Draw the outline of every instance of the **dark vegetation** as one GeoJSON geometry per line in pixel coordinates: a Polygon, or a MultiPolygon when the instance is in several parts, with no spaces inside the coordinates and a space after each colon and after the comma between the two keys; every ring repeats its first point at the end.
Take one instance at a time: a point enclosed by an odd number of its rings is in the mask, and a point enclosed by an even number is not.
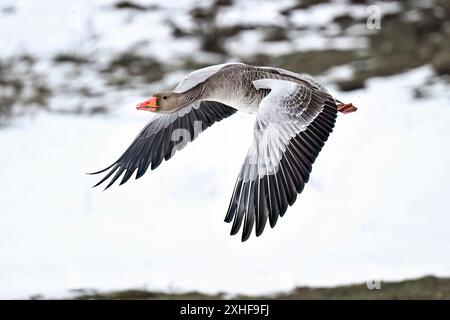
{"type": "Polygon", "coordinates": [[[134,81],[140,81],[146,83],[155,82],[162,79],[164,72],[163,66],[154,59],[143,55],[130,52],[125,52],[118,55],[110,61],[108,63],[101,71],[103,73],[109,78],[109,84],[115,86],[126,86],[127,84],[131,85],[134,81]]]}
{"type": "MultiPolygon", "coordinates": [[[[369,290],[366,283],[342,286],[324,288],[306,287],[299,287],[287,292],[280,292],[269,295],[251,296],[243,295],[231,296],[221,293],[214,295],[210,295],[197,292],[171,293],[136,289],[123,291],[111,292],[82,291],[78,293],[74,299],[79,299],[83,300],[90,299],[224,299],[228,298],[237,299],[300,299],[304,300],[311,299],[450,299],[450,278],[440,278],[432,276],[427,276],[421,278],[396,282],[381,282],[381,288],[369,290]]],[[[44,298],[37,296],[33,298],[44,298]]]]}
{"type": "MultiPolygon", "coordinates": [[[[297,10],[308,10],[317,5],[327,5],[328,0],[298,0],[292,7],[280,8],[280,14],[283,24],[275,24],[272,20],[259,25],[239,24],[223,26],[217,24],[217,17],[221,12],[234,4],[235,0],[215,0],[212,5],[193,7],[189,12],[195,26],[188,30],[168,17],[167,24],[172,30],[172,35],[176,38],[196,39],[202,51],[209,54],[209,59],[188,52],[172,63],[164,63],[137,49],[150,43],[137,43],[125,51],[105,56],[95,51],[89,54],[78,52],[62,52],[53,56],[51,73],[58,68],[69,69],[67,80],[58,87],[52,87],[41,69],[34,67],[40,62],[39,57],[28,55],[0,59],[0,125],[5,124],[11,116],[38,108],[49,108],[52,96],[61,92],[68,95],[80,97],[86,101],[74,106],[74,113],[97,114],[96,110],[107,111],[108,106],[88,102],[92,97],[99,97],[109,91],[119,92],[125,89],[138,89],[145,93],[150,84],[157,84],[171,70],[183,70],[188,71],[228,60],[242,61],[251,64],[281,67],[292,71],[321,75],[336,66],[349,65],[353,71],[353,77],[334,80],[340,90],[352,90],[364,88],[367,78],[393,75],[426,64],[431,64],[437,76],[449,82],[450,66],[450,2],[446,0],[433,0],[434,6],[426,7],[420,0],[398,0],[400,10],[382,15],[380,30],[369,30],[365,27],[366,17],[357,17],[348,12],[335,17],[331,25],[318,26],[298,26],[290,20],[297,10]],[[347,47],[348,48],[294,51],[273,56],[262,51],[250,56],[237,56],[228,50],[227,43],[249,29],[263,32],[262,42],[268,45],[291,42],[311,33],[322,35],[331,42],[342,37],[351,37],[363,40],[368,44],[363,48],[347,47]],[[94,72],[103,84],[103,90],[99,91],[78,84],[87,71],[94,72]]],[[[118,10],[137,15],[150,10],[159,11],[160,7],[143,5],[138,1],[117,1],[109,10],[118,10]]],[[[367,6],[375,2],[368,0],[351,0],[356,5],[367,6]]],[[[0,14],[14,14],[16,8],[12,7],[0,14]]],[[[415,89],[414,96],[423,97],[419,89],[415,89]]]]}
{"type": "MultiPolygon", "coordinates": [[[[353,67],[355,74],[353,78],[338,83],[338,87],[343,91],[363,88],[365,80],[373,77],[393,75],[431,62],[437,73],[441,75],[450,75],[450,32],[448,26],[448,22],[450,18],[450,1],[436,1],[437,5],[433,8],[414,8],[414,1],[401,1],[402,8],[400,12],[383,16],[380,29],[366,35],[369,45],[368,49],[328,50],[295,52],[279,56],[260,55],[249,59],[250,63],[274,65],[294,71],[310,73],[316,75],[323,73],[331,67],[345,64],[349,64],[353,67]],[[410,17],[414,14],[414,19],[410,17]]],[[[349,29],[358,24],[364,24],[365,20],[354,19],[347,14],[335,18],[334,22],[339,25],[341,32],[334,36],[349,35],[349,29]]],[[[315,2],[327,2],[325,1],[310,1],[315,2]]],[[[363,3],[369,1],[357,1],[363,3]]]]}
{"type": "Polygon", "coordinates": [[[149,6],[141,5],[141,4],[130,1],[119,1],[114,4],[115,9],[120,9],[132,10],[141,11],[145,11],[153,9],[156,9],[156,6],[149,6]]]}
{"type": "Polygon", "coordinates": [[[8,122],[13,115],[20,114],[25,111],[27,107],[48,108],[48,99],[52,93],[46,82],[45,75],[33,71],[35,60],[32,56],[26,55],[21,55],[7,59],[0,60],[0,126],[8,122]],[[19,105],[22,107],[15,110],[14,107],[19,105]]]}

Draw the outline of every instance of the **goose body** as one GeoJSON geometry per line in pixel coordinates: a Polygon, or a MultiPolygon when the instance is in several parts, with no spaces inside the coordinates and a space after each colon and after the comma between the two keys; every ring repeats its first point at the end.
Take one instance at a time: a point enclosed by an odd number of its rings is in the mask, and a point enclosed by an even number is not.
{"type": "Polygon", "coordinates": [[[167,160],[211,125],[239,111],[256,115],[254,141],[247,154],[236,182],[225,221],[233,222],[231,234],[236,234],[243,224],[242,241],[247,240],[254,228],[257,236],[261,235],[267,222],[274,227],[279,217],[284,215],[288,206],[292,205],[308,181],[312,166],[334,126],[338,111],[345,113],[356,111],[352,104],[339,104],[324,87],[308,76],[277,68],[252,66],[240,63],[229,63],[204,68],[190,73],[173,91],[155,95],[149,100],[138,105],[138,109],[156,111],[156,116],[152,118],[120,158],[110,166],[93,174],[109,171],[97,185],[101,184],[114,174],[106,188],[110,187],[123,174],[121,184],[126,183],[136,170],[136,178],[140,178],[149,168],[154,169],[159,166],[163,159],[167,160]]]}
{"type": "Polygon", "coordinates": [[[190,90],[204,90],[205,93],[203,99],[219,102],[231,106],[239,111],[253,114],[258,111],[260,102],[268,94],[268,90],[259,90],[253,85],[253,81],[263,79],[279,79],[297,83],[301,85],[308,84],[327,93],[326,89],[322,87],[312,79],[304,75],[294,73],[283,69],[264,67],[257,67],[239,63],[226,63],[212,66],[197,70],[191,73],[175,88],[174,92],[183,93],[189,93],[190,90]]]}

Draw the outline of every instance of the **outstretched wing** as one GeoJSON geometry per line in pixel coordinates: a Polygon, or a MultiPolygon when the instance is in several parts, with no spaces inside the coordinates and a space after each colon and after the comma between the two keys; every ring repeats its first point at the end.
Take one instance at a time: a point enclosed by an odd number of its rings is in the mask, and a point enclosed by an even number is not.
{"type": "Polygon", "coordinates": [[[171,158],[176,151],[181,149],[189,142],[196,138],[198,134],[213,124],[235,113],[236,109],[217,102],[207,101],[200,101],[186,107],[174,113],[157,115],[148,123],[118,160],[108,167],[92,174],[98,174],[110,170],[94,187],[99,185],[107,180],[110,176],[114,175],[105,189],[109,188],[125,171],[125,173],[119,185],[126,183],[137,169],[136,179],[141,178],[150,166],[152,170],[158,167],[161,163],[163,159],[167,160],[171,158]]]}
{"type": "Polygon", "coordinates": [[[314,162],[334,126],[337,113],[337,107],[334,100],[328,93],[307,84],[303,85],[285,80],[263,79],[252,82],[257,89],[271,89],[270,93],[261,101],[254,129],[254,141],[246,157],[236,182],[225,221],[233,222],[231,234],[237,234],[243,222],[242,241],[248,240],[254,225],[257,237],[262,234],[268,218],[272,228],[276,223],[279,216],[283,216],[288,206],[295,202],[297,194],[301,193],[308,180],[314,162]]]}

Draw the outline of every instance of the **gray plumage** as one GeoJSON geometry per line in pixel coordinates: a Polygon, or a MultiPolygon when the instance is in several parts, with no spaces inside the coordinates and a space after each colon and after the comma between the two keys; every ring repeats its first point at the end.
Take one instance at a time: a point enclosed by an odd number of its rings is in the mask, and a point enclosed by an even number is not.
{"type": "Polygon", "coordinates": [[[337,113],[336,101],[325,88],[309,77],[278,68],[258,67],[237,63],[230,63],[197,70],[190,74],[172,91],[181,98],[183,106],[172,113],[156,114],[119,159],[107,168],[94,173],[109,172],[97,185],[101,184],[114,174],[106,188],[110,187],[123,174],[120,185],[126,182],[136,170],[136,178],[140,178],[148,168],[155,169],[162,161],[170,159],[175,152],[197,137],[206,128],[238,111],[256,114],[254,141],[248,152],[237,179],[225,220],[232,223],[231,234],[236,234],[243,224],[242,241],[247,240],[254,228],[257,236],[261,235],[268,219],[271,227],[275,226],[279,216],[283,216],[288,206],[292,205],[308,181],[312,166],[334,126],[337,113]]]}

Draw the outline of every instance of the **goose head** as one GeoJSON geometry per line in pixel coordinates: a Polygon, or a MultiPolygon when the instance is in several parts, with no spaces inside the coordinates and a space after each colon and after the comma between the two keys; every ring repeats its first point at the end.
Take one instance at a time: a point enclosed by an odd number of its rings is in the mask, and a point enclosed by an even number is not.
{"type": "Polygon", "coordinates": [[[166,91],[155,94],[147,100],[136,105],[136,109],[143,110],[160,113],[170,113],[174,112],[178,110],[186,105],[182,96],[178,93],[171,91],[166,91]]]}

